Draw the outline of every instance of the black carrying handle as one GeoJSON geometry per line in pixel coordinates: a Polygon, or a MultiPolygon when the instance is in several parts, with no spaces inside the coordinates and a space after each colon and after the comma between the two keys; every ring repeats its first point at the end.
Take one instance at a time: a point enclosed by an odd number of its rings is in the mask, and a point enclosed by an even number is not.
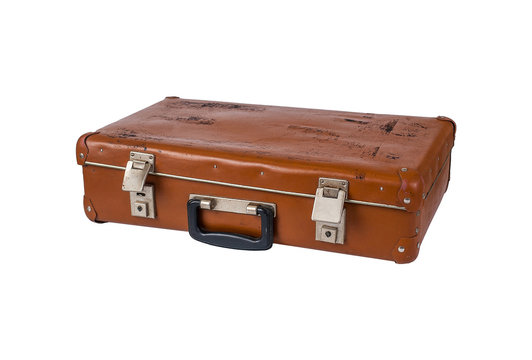
{"type": "Polygon", "coordinates": [[[261,236],[257,238],[245,235],[233,233],[213,232],[204,231],[198,224],[198,214],[200,207],[201,200],[197,199],[190,199],[187,203],[188,229],[189,233],[192,238],[201,242],[216,246],[234,249],[247,250],[266,250],[270,249],[273,243],[273,226],[274,212],[270,207],[258,205],[256,209],[257,215],[261,217],[261,236]]]}

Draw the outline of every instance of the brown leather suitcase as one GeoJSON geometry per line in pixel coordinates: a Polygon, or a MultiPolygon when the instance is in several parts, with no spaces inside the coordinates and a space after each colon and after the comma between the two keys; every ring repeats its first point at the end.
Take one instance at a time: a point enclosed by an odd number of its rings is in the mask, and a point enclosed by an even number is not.
{"type": "Polygon", "coordinates": [[[162,101],[94,132],[82,135],[77,142],[76,154],[78,164],[82,165],[85,191],[84,206],[87,217],[95,222],[114,222],[189,231],[193,238],[206,243],[235,249],[266,250],[276,243],[390,260],[406,264],[417,257],[422,240],[448,186],[456,124],[447,117],[420,117],[385,115],[192,100],[169,97],[162,101]]]}

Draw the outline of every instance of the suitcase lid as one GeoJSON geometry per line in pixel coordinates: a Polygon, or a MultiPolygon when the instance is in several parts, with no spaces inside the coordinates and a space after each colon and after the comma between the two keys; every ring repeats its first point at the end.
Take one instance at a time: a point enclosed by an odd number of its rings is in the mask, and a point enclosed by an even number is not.
{"type": "Polygon", "coordinates": [[[420,209],[433,184],[450,158],[450,152],[454,143],[455,123],[444,117],[436,118],[359,113],[181,99],[176,97],[167,97],[162,101],[107,126],[94,133],[84,134],[77,143],[78,163],[107,166],[124,169],[132,150],[155,155],[155,165],[150,174],[174,177],[194,181],[199,180],[279,193],[314,196],[320,177],[346,180],[349,184],[348,201],[413,211],[420,209]]]}

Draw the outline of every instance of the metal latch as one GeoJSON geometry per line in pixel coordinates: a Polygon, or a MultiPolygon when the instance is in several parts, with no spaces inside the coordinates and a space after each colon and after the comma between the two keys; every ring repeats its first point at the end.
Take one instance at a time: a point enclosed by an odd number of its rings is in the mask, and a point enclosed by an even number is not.
{"type": "Polygon", "coordinates": [[[344,206],[344,202],[347,198],[348,190],[348,181],[344,180],[324,178],[320,178],[317,189],[311,219],[316,222],[316,233],[315,240],[339,244],[344,244],[345,230],[345,224],[346,212],[344,206]]]}
{"type": "Polygon", "coordinates": [[[154,155],[132,151],[130,154],[130,159],[127,163],[122,186],[122,190],[130,192],[131,215],[133,216],[149,218],[155,218],[154,191],[153,185],[145,184],[147,177],[150,172],[154,172],[154,165],[155,159],[154,155]]]}

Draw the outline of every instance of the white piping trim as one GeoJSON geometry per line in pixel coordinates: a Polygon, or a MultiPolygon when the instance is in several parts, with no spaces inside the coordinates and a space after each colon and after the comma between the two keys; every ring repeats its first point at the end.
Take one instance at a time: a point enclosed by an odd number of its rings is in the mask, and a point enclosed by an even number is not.
{"type": "MultiPolygon", "coordinates": [[[[196,178],[176,175],[154,172],[148,173],[155,176],[165,177],[182,180],[218,185],[251,190],[267,192],[308,198],[315,198],[315,194],[309,194],[273,189],[244,185],[230,183],[196,178]]],[[[360,200],[346,199],[345,202],[348,203],[363,205],[393,209],[407,211],[404,207],[386,204],[362,201],[360,200]]],[[[84,165],[88,165],[125,171],[125,167],[106,164],[86,161],[84,165]]]]}

